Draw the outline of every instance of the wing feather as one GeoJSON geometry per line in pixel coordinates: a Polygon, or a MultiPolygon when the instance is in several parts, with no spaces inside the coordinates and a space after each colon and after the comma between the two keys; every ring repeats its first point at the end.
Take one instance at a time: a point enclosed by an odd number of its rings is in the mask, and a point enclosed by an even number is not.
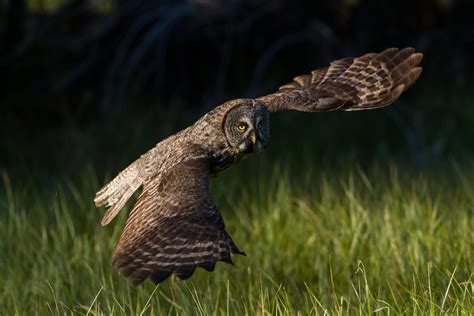
{"type": "Polygon", "coordinates": [[[142,164],[144,158],[142,156],[121,172],[110,182],[97,192],[94,201],[96,206],[106,206],[107,208],[106,212],[103,217],[101,224],[106,225],[116,216],[136,190],[141,186],[145,178],[144,171],[142,164]]]}
{"type": "Polygon", "coordinates": [[[309,112],[327,111],[340,109],[348,111],[378,108],[391,104],[405,91],[414,84],[421,74],[422,68],[418,66],[423,58],[422,53],[416,53],[413,48],[389,48],[380,53],[369,53],[356,58],[345,58],[331,62],[329,67],[313,71],[310,75],[297,76],[292,83],[282,86],[278,92],[257,99],[265,105],[272,112],[288,110],[295,110],[309,112]]]}
{"type": "Polygon", "coordinates": [[[132,163],[107,184],[96,193],[94,200],[96,207],[105,206],[107,209],[102,219],[101,224],[104,226],[111,222],[138,188],[140,188],[154,170],[153,166],[156,165],[160,158],[156,151],[156,146],[148,151],[132,163]]]}
{"type": "Polygon", "coordinates": [[[225,230],[225,225],[218,209],[210,197],[209,186],[209,165],[210,161],[206,154],[197,154],[200,148],[189,149],[193,156],[175,165],[159,178],[154,176],[146,180],[143,191],[131,212],[113,255],[113,265],[136,286],[149,277],[156,283],[161,282],[174,273],[181,279],[185,279],[191,276],[197,267],[201,267],[208,271],[212,271],[217,261],[231,262],[231,254],[244,254],[238,248],[225,230]]]}

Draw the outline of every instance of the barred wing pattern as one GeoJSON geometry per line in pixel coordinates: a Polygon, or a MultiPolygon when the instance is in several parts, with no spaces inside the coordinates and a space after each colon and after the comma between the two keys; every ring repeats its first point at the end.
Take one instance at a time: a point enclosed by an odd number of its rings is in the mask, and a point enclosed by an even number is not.
{"type": "Polygon", "coordinates": [[[188,279],[197,267],[201,267],[208,271],[213,271],[216,261],[223,261],[232,264],[231,253],[245,255],[237,247],[225,229],[223,220],[219,211],[211,199],[209,189],[209,158],[204,155],[195,155],[199,152],[194,152],[193,157],[178,164],[166,173],[160,181],[153,177],[145,182],[143,191],[131,212],[123,232],[113,254],[113,265],[136,286],[149,277],[156,283],[163,281],[173,273],[182,279],[188,279]]]}
{"type": "Polygon", "coordinates": [[[329,67],[313,71],[311,74],[295,77],[293,82],[281,87],[279,92],[262,97],[258,99],[266,105],[270,112],[289,110],[295,110],[309,112],[327,111],[340,109],[348,111],[371,109],[383,107],[392,103],[417,80],[421,73],[422,69],[419,65],[423,57],[422,53],[416,53],[413,48],[405,48],[401,50],[393,47],[380,53],[371,53],[355,58],[346,58],[332,62],[329,67]]]}

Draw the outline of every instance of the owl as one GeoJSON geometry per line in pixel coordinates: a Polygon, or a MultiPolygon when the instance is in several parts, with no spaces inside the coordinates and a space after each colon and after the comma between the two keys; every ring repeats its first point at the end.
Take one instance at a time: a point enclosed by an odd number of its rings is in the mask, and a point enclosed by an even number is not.
{"type": "Polygon", "coordinates": [[[419,66],[423,56],[412,48],[391,48],[379,53],[371,53],[355,58],[346,58],[334,61],[327,67],[313,71],[309,74],[295,77],[293,82],[283,86],[275,93],[254,99],[235,99],[218,106],[199,119],[192,125],[160,142],[132,163],[99,191],[94,199],[96,206],[103,206],[107,208],[101,223],[106,226],[117,214],[136,190],[144,187],[131,211],[113,253],[112,264],[136,286],[148,278],[158,284],[173,274],[182,279],[188,279],[198,267],[212,272],[217,261],[232,263],[231,254],[246,255],[236,245],[227,231],[219,210],[211,198],[209,188],[210,177],[216,175],[248,155],[263,151],[269,142],[269,113],[291,110],[310,112],[339,110],[350,111],[380,108],[392,103],[417,80],[422,70],[419,66]]]}

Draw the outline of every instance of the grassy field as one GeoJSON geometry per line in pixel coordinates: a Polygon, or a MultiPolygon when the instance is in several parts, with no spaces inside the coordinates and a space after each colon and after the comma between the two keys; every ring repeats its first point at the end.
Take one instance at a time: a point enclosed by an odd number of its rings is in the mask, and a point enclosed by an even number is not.
{"type": "Polygon", "coordinates": [[[243,162],[212,182],[213,195],[221,209],[230,234],[247,256],[234,256],[235,267],[220,262],[212,274],[200,269],[186,282],[173,278],[156,287],[150,281],[137,288],[133,287],[112,268],[110,262],[111,252],[124,223],[126,212],[104,229],[99,223],[102,212],[93,206],[92,197],[102,182],[92,170],[86,171],[75,181],[57,183],[48,188],[26,183],[18,187],[6,171],[2,172],[0,239],[0,314],[125,314],[193,314],[208,315],[281,314],[286,315],[309,314],[451,314],[466,315],[474,313],[474,165],[470,163],[460,165],[454,162],[444,165],[442,170],[415,171],[393,163],[374,163],[364,167],[324,164],[313,167],[310,155],[300,160],[287,157],[284,165],[263,155],[243,162]]]}
{"type": "Polygon", "coordinates": [[[194,121],[197,114],[175,107],[167,113],[160,109],[85,129],[72,123],[55,130],[46,130],[32,143],[29,136],[5,137],[7,163],[0,173],[0,314],[57,314],[234,315],[296,315],[443,314],[474,315],[474,158],[472,137],[474,116],[474,95],[451,90],[433,97],[431,85],[420,85],[417,94],[397,102],[397,110],[419,139],[410,145],[410,135],[386,112],[305,114],[295,113],[272,117],[272,140],[266,153],[247,159],[212,181],[212,194],[224,217],[228,231],[247,256],[234,256],[235,267],[220,262],[212,274],[200,269],[187,282],[172,278],[157,286],[148,281],[135,289],[111,267],[112,250],[122,229],[131,203],[107,228],[99,225],[104,210],[94,208],[92,199],[104,182],[161,138],[194,121]],[[445,102],[454,105],[446,112],[445,102]]]}

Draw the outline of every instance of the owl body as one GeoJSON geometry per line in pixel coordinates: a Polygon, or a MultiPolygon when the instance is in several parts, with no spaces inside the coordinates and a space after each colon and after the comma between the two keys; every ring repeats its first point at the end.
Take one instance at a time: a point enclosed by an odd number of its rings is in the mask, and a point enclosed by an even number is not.
{"type": "MultiPolygon", "coordinates": [[[[146,174],[145,179],[152,174],[153,170],[166,170],[188,158],[192,158],[187,151],[187,147],[191,146],[200,148],[200,156],[205,155],[209,158],[210,172],[212,175],[216,175],[238,162],[250,153],[244,153],[245,149],[242,149],[231,146],[226,136],[222,122],[230,111],[247,103],[243,98],[222,104],[203,116],[192,125],[158,143],[155,147],[141,157],[142,161],[145,165],[146,174]]],[[[250,102],[249,107],[257,106],[250,102]]]]}
{"type": "Polygon", "coordinates": [[[113,265],[136,286],[148,278],[158,284],[173,273],[182,279],[190,277],[198,266],[211,272],[218,261],[232,263],[231,254],[244,254],[236,245],[226,230],[221,214],[211,198],[209,190],[210,175],[215,176],[250,154],[263,151],[269,143],[269,113],[289,110],[295,110],[307,112],[321,112],[341,109],[347,111],[381,108],[392,103],[417,80],[421,72],[419,65],[423,56],[410,48],[400,49],[392,48],[377,54],[372,53],[355,58],[346,58],[332,62],[328,67],[316,70],[310,74],[296,77],[292,83],[282,86],[278,92],[255,99],[238,99],[226,102],[204,115],[192,125],[162,141],[131,164],[98,192],[94,201],[97,206],[106,206],[107,210],[102,220],[104,226],[111,221],[139,187],[143,186],[143,190],[128,217],[125,227],[114,251],[112,261],[113,265]]]}

